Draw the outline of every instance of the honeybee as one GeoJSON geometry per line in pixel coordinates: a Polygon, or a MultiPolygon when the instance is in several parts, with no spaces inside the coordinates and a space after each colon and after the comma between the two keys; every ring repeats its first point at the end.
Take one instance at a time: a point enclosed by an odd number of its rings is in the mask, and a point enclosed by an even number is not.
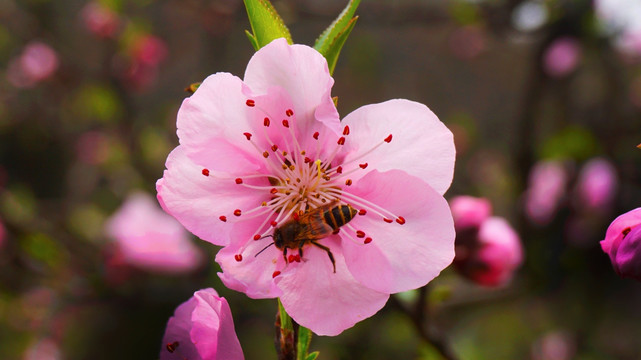
{"type": "Polygon", "coordinates": [[[335,260],[331,250],[327,247],[317,242],[330,235],[344,225],[351,221],[358,212],[350,204],[342,205],[337,201],[332,202],[309,210],[301,215],[290,220],[275,229],[273,235],[269,235],[274,239],[273,243],[278,249],[283,251],[283,256],[287,263],[287,249],[297,250],[301,258],[303,255],[303,246],[307,244],[313,245],[326,251],[333,266],[333,272],[336,273],[335,260]]]}

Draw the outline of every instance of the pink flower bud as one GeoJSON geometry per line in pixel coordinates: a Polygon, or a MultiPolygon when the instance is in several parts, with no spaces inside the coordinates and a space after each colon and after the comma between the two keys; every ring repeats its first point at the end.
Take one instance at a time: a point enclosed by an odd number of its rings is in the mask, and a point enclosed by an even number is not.
{"type": "Polygon", "coordinates": [[[570,37],[562,37],[551,43],[545,51],[543,58],[544,71],[551,77],[562,77],[567,75],[576,69],[581,56],[581,49],[577,40],[570,37]]]}
{"type": "Polygon", "coordinates": [[[581,205],[593,210],[597,210],[608,207],[611,203],[616,192],[618,181],[616,170],[610,162],[601,158],[597,158],[590,161],[584,165],[579,175],[576,188],[578,199],[581,205]]]}
{"type": "Polygon", "coordinates": [[[107,222],[106,231],[116,242],[125,262],[151,271],[168,272],[183,272],[193,270],[202,263],[203,257],[196,246],[192,243],[186,230],[170,216],[161,210],[154,200],[148,194],[138,193],[130,196],[125,203],[107,222]]]}
{"type": "Polygon", "coordinates": [[[621,215],[614,220],[607,229],[605,239],[600,243],[604,252],[608,254],[612,263],[614,270],[622,277],[629,277],[641,281],[641,227],[637,225],[641,224],[641,208],[638,208],[621,215]]]}
{"type": "Polygon", "coordinates": [[[547,161],[537,163],[532,169],[529,176],[528,188],[525,194],[525,211],[528,218],[534,223],[538,225],[545,225],[550,222],[556,213],[559,203],[566,193],[567,175],[566,171],[562,163],[557,161],[547,161]]]}
{"type": "Polygon", "coordinates": [[[120,20],[115,12],[109,8],[97,2],[90,2],[81,10],[81,18],[86,28],[95,35],[105,38],[110,38],[114,36],[120,25],[120,20]]]}
{"type": "Polygon", "coordinates": [[[478,238],[481,245],[477,256],[478,260],[483,266],[479,269],[471,274],[471,278],[480,285],[491,286],[497,286],[506,284],[512,277],[515,270],[521,265],[523,258],[523,252],[519,236],[513,229],[505,219],[498,217],[492,217],[484,222],[479,230],[478,238]]]}
{"type": "Polygon", "coordinates": [[[58,55],[49,45],[35,41],[26,45],[21,55],[11,61],[7,70],[7,77],[14,86],[22,88],[29,88],[53,75],[59,65],[58,55]]]}
{"type": "Polygon", "coordinates": [[[481,223],[491,216],[492,210],[492,206],[488,199],[482,198],[478,198],[470,196],[457,196],[450,200],[450,206],[457,231],[461,229],[473,227],[480,227],[481,223]]]}
{"type": "Polygon", "coordinates": [[[173,316],[169,319],[163,340],[160,355],[160,360],[237,360],[244,359],[241,347],[235,332],[231,311],[225,298],[220,297],[212,287],[194,292],[194,296],[177,308],[173,316]]]}
{"type": "Polygon", "coordinates": [[[165,59],[168,54],[167,46],[163,40],[158,37],[151,35],[145,35],[138,38],[135,42],[132,49],[132,56],[135,60],[135,61],[148,66],[156,66],[165,59]]]}

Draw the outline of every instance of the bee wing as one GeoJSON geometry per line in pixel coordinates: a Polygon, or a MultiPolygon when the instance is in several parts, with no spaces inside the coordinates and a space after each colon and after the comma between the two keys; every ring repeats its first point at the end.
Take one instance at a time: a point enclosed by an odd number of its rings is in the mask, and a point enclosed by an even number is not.
{"type": "Polygon", "coordinates": [[[306,241],[318,240],[327,236],[331,234],[333,230],[331,226],[324,221],[323,216],[323,211],[314,210],[307,213],[302,217],[299,222],[304,225],[298,233],[297,232],[296,239],[299,241],[307,240],[306,241]]]}

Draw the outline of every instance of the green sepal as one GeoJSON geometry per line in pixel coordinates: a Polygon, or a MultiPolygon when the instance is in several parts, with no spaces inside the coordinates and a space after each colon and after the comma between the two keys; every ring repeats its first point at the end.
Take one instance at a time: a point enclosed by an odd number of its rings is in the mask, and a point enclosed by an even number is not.
{"type": "Polygon", "coordinates": [[[319,352],[317,351],[312,353],[311,353],[307,355],[307,357],[303,360],[316,360],[319,355],[319,352]]]}
{"type": "Polygon", "coordinates": [[[354,15],[359,4],[360,4],[360,0],[351,0],[345,8],[334,21],[319,37],[315,43],[314,48],[327,58],[330,74],[333,73],[340,52],[347,38],[354,26],[358,17],[354,15]]]}
{"type": "Polygon", "coordinates": [[[284,329],[293,331],[293,324],[290,317],[289,316],[283,306],[279,298],[278,300],[278,307],[280,319],[281,329],[284,329]]]}
{"type": "Polygon", "coordinates": [[[298,333],[297,350],[297,360],[306,360],[308,357],[307,353],[312,339],[312,333],[309,329],[299,325],[298,333]]]}
{"type": "Polygon", "coordinates": [[[254,49],[258,50],[272,41],[278,38],[285,38],[289,44],[294,44],[289,30],[278,13],[269,0],[243,0],[246,8],[252,32],[245,31],[254,49]]]}

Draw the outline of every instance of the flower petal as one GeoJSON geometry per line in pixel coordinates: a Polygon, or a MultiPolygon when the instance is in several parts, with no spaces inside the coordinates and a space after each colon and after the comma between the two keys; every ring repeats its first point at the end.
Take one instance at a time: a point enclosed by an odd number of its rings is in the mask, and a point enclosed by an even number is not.
{"type": "Polygon", "coordinates": [[[277,285],[282,291],[280,298],[287,312],[297,323],[310,329],[316,334],[334,336],[351,327],[356,323],[373,315],[385,305],[389,295],[372,290],[362,285],[352,277],[346,267],[342,252],[336,240],[332,238],[327,238],[321,243],[330,248],[336,261],[336,274],[333,269],[326,252],[314,246],[305,247],[304,259],[303,263],[293,263],[288,265],[288,269],[275,278],[277,285]]]}
{"type": "Polygon", "coordinates": [[[387,223],[375,214],[357,217],[351,222],[352,226],[365,232],[373,241],[368,244],[357,244],[347,239],[342,242],[346,262],[349,270],[359,282],[372,289],[387,293],[394,293],[422,287],[434,278],[451,263],[454,257],[454,244],[455,234],[452,216],[446,200],[422,180],[397,169],[383,173],[373,170],[353,185],[350,192],[380,206],[405,219],[405,224],[387,223]]]}
{"type": "Polygon", "coordinates": [[[193,323],[190,333],[191,339],[203,359],[237,360],[244,359],[241,347],[235,331],[233,320],[230,308],[225,298],[218,297],[217,293],[212,288],[197,291],[194,295],[197,304],[191,315],[191,319],[193,323]]]}
{"type": "Polygon", "coordinates": [[[273,86],[280,86],[291,96],[294,106],[293,111],[297,115],[303,134],[313,134],[316,121],[320,122],[331,129],[334,133],[338,134],[340,130],[339,116],[331,98],[331,91],[334,81],[330,75],[325,58],[311,47],[300,45],[288,45],[285,39],[276,39],[255,53],[248,63],[244,78],[245,83],[256,93],[264,93],[273,86]]]}
{"type": "MultiPolygon", "coordinates": [[[[346,162],[352,159],[377,145],[392,133],[392,141],[388,144],[384,144],[371,155],[359,161],[368,163],[370,169],[381,171],[396,169],[402,170],[425,181],[440,194],[444,194],[451,184],[454,169],[455,157],[455,151],[452,133],[446,127],[429,108],[422,104],[408,100],[396,99],[377,104],[367,105],[356,110],[345,117],[341,124],[350,126],[351,131],[345,144],[345,149],[348,153],[345,158],[346,162]]],[[[352,175],[353,181],[365,175],[365,172],[357,172],[352,175]]]]}
{"type": "Polygon", "coordinates": [[[261,202],[269,200],[267,196],[268,192],[251,189],[237,184],[233,179],[221,180],[211,176],[203,176],[202,168],[193,163],[186,155],[182,145],[176,148],[169,154],[163,176],[157,183],[158,199],[163,208],[190,231],[202,239],[217,245],[226,245],[229,241],[230,225],[238,219],[233,215],[234,209],[246,210],[260,206],[261,202]],[[220,221],[219,216],[226,216],[226,222],[220,221]]]}
{"type": "Polygon", "coordinates": [[[605,239],[600,242],[603,251],[610,254],[613,246],[617,246],[623,237],[622,231],[628,228],[633,228],[641,223],[641,208],[637,208],[619,216],[611,223],[606,232],[605,239]]]}

